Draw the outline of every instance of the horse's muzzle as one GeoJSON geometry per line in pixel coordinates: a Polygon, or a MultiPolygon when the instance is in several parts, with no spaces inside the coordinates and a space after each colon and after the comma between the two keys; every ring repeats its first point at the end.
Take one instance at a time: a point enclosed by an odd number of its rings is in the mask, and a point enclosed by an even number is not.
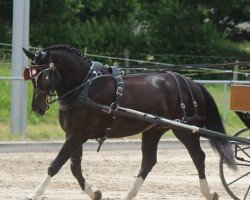
{"type": "Polygon", "coordinates": [[[45,114],[46,110],[46,109],[39,108],[37,107],[33,107],[32,110],[38,114],[42,116],[45,114]]]}

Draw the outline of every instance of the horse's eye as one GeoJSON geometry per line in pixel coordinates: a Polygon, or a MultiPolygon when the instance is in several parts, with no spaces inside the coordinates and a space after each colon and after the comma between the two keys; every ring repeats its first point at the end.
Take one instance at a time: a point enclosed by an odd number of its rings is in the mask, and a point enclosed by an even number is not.
{"type": "Polygon", "coordinates": [[[43,72],[42,80],[44,85],[46,86],[47,85],[51,84],[51,75],[49,70],[47,70],[43,72]]]}

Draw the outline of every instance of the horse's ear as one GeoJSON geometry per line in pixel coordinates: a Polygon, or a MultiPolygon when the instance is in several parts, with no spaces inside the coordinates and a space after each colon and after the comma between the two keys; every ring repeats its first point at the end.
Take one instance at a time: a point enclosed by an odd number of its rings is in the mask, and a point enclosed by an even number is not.
{"type": "Polygon", "coordinates": [[[41,53],[41,60],[45,60],[43,59],[47,58],[47,53],[43,51],[39,52],[41,53]]]}
{"type": "Polygon", "coordinates": [[[25,80],[29,80],[30,79],[29,68],[25,68],[24,71],[23,75],[24,79],[25,80]]]}
{"type": "Polygon", "coordinates": [[[35,54],[29,51],[23,47],[22,48],[22,49],[25,54],[29,59],[33,60],[35,56],[35,54]]]}

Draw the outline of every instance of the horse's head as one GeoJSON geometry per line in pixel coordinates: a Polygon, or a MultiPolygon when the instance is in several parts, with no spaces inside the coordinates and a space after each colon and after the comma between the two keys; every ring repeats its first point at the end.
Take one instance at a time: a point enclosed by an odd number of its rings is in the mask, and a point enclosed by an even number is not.
{"type": "Polygon", "coordinates": [[[55,45],[39,51],[33,53],[23,48],[23,50],[27,57],[32,60],[31,65],[24,70],[24,80],[32,80],[34,88],[34,91],[32,103],[32,109],[39,114],[43,115],[50,105],[55,100],[51,100],[53,95],[56,93],[59,98],[62,97],[74,88],[79,85],[87,74],[90,68],[91,64],[80,52],[73,48],[69,46],[61,45],[55,45]]]}
{"type": "Polygon", "coordinates": [[[49,107],[52,102],[52,97],[59,86],[61,82],[61,77],[59,72],[57,68],[55,67],[53,62],[51,62],[50,56],[50,52],[48,51],[38,51],[35,53],[33,53],[23,48],[23,50],[27,57],[31,59],[32,60],[31,65],[24,70],[24,79],[27,80],[32,80],[33,86],[34,86],[34,90],[32,102],[32,109],[36,112],[41,115],[44,115],[46,110],[48,110],[49,107]]]}

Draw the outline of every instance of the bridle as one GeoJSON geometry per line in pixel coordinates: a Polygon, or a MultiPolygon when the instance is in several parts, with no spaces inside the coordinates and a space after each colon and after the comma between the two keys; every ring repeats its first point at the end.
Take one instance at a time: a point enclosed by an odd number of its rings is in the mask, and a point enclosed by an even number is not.
{"type": "MultiPolygon", "coordinates": [[[[50,105],[57,101],[58,97],[57,99],[56,89],[58,89],[59,86],[61,82],[61,78],[60,74],[58,70],[55,66],[54,63],[50,63],[48,67],[48,65],[32,65],[28,68],[29,72],[29,78],[33,79],[34,81],[34,94],[41,94],[46,95],[46,99],[45,102],[48,107],[48,109],[50,105]],[[50,89],[49,91],[44,89],[39,89],[38,86],[38,78],[46,72],[48,71],[48,75],[50,75],[52,80],[50,89]],[[37,67],[45,68],[43,69],[37,73],[34,73],[33,70],[36,70],[37,67]],[[56,98],[54,98],[55,96],[56,98]]],[[[49,76],[44,77],[47,79],[48,77],[49,76]]]]}

